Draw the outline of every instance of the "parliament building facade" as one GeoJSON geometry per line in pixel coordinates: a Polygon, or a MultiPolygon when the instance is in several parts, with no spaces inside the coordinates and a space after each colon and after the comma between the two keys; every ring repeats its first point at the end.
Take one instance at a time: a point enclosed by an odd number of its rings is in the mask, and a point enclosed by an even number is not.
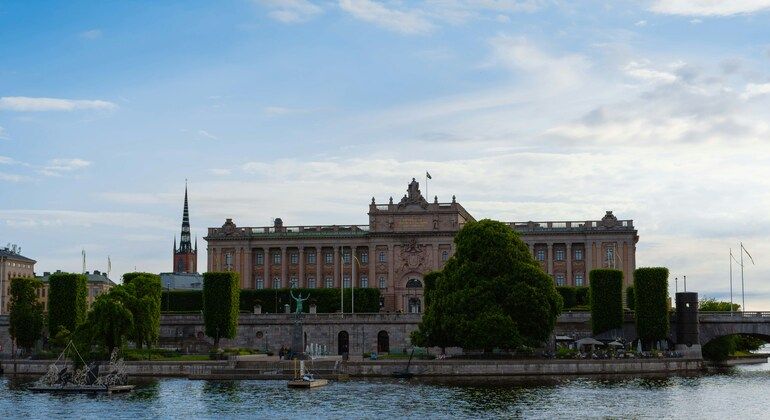
{"type": "MultiPolygon", "coordinates": [[[[413,179],[404,197],[398,202],[391,200],[386,204],[377,204],[373,198],[369,207],[369,225],[285,226],[280,218],[271,227],[239,227],[229,218],[221,227],[209,228],[206,238],[208,254],[207,271],[236,271],[241,275],[241,289],[301,287],[315,288],[374,287],[381,289],[383,310],[419,313],[424,309],[423,276],[432,271],[441,269],[454,252],[454,235],[469,221],[475,220],[453,196],[451,202],[439,203],[437,197],[430,203],[421,195],[418,182],[413,179]]],[[[623,271],[626,285],[630,284],[635,266],[635,253],[638,236],[632,220],[618,220],[609,210],[601,220],[585,221],[509,222],[510,227],[518,232],[544,270],[552,276],[557,285],[588,286],[588,272],[595,268],[616,268],[623,271]]]]}

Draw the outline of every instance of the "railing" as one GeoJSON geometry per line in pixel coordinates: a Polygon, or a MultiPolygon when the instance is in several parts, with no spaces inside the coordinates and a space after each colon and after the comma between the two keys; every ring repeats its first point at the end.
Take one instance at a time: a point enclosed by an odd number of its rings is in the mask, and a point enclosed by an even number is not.
{"type": "Polygon", "coordinates": [[[699,315],[704,316],[710,316],[724,318],[734,317],[749,318],[770,318],[770,311],[744,311],[722,312],[699,311],[699,315]]]}
{"type": "Polygon", "coordinates": [[[544,231],[585,230],[614,229],[633,229],[633,220],[618,220],[616,224],[608,227],[604,226],[602,221],[566,221],[510,222],[507,224],[514,229],[522,231],[544,231]]]}

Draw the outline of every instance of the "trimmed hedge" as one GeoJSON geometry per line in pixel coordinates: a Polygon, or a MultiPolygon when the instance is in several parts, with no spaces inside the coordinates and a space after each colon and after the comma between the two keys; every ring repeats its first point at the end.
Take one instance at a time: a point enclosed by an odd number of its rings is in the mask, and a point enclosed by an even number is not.
{"type": "Polygon", "coordinates": [[[70,332],[74,332],[76,328],[84,322],[86,318],[87,308],[87,276],[82,274],[66,273],[55,273],[49,276],[48,319],[48,326],[50,337],[56,337],[62,327],[66,328],[70,332]]]}
{"type": "Polygon", "coordinates": [[[626,288],[626,307],[632,310],[635,310],[635,294],[634,287],[633,285],[626,288]]]}
{"type": "Polygon", "coordinates": [[[637,335],[644,341],[649,342],[666,338],[669,332],[668,289],[668,269],[663,267],[636,268],[634,275],[635,310],[637,335]]]}
{"type": "Polygon", "coordinates": [[[575,287],[576,293],[576,305],[579,306],[586,306],[586,307],[590,306],[590,288],[586,286],[582,286],[578,287],[575,287]]]}
{"type": "Polygon", "coordinates": [[[214,338],[214,347],[218,348],[220,338],[234,338],[236,334],[239,314],[239,274],[234,272],[206,272],[203,277],[203,311],[205,330],[207,336],[214,338]]]}
{"type": "Polygon", "coordinates": [[[568,309],[577,306],[577,302],[576,297],[577,293],[575,287],[565,286],[557,286],[556,288],[558,293],[561,295],[563,302],[563,308],[568,309]]]}
{"type": "Polygon", "coordinates": [[[619,270],[609,269],[596,269],[589,272],[590,285],[591,315],[592,329],[594,334],[599,334],[612,329],[621,328],[623,324],[623,306],[622,302],[623,272],[619,270]]]}
{"type": "MultiPolygon", "coordinates": [[[[245,289],[240,291],[239,304],[239,310],[245,312],[252,312],[255,305],[260,303],[263,312],[272,313],[284,313],[284,304],[290,304],[292,313],[296,308],[294,300],[290,295],[291,290],[296,296],[310,297],[303,305],[305,313],[309,311],[309,304],[316,303],[318,313],[331,313],[338,312],[340,307],[340,290],[336,288],[332,289],[320,288],[309,289],[305,288],[287,289],[245,289]]],[[[164,291],[161,303],[162,311],[167,312],[190,312],[203,311],[203,297],[201,291],[164,291]]],[[[380,290],[375,288],[355,288],[355,312],[360,313],[378,313],[380,308],[380,290]]],[[[351,298],[350,289],[345,289],[345,312],[350,313],[351,298]]]]}

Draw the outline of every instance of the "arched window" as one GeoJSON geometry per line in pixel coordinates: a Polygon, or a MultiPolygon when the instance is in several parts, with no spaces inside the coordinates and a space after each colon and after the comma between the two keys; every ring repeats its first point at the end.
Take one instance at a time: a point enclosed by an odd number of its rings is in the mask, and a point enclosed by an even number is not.
{"type": "Polygon", "coordinates": [[[378,333],[377,338],[377,350],[379,354],[389,353],[389,335],[387,331],[382,330],[378,333]]]}
{"type": "Polygon", "coordinates": [[[409,313],[417,314],[421,313],[421,300],[417,297],[413,297],[409,299],[409,313]]]}
{"type": "Polygon", "coordinates": [[[349,353],[349,336],[348,332],[343,330],[338,333],[338,354],[341,355],[349,353]]]}
{"type": "Polygon", "coordinates": [[[422,288],[423,286],[420,280],[419,280],[415,278],[411,278],[413,279],[409,279],[406,284],[406,288],[422,288]]]}

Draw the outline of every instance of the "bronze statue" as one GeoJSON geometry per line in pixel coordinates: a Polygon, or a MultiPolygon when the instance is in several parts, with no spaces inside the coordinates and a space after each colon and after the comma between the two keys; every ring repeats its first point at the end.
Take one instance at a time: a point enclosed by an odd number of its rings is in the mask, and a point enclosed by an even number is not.
{"type": "Polygon", "coordinates": [[[293,291],[290,291],[290,296],[294,299],[296,304],[296,308],[295,312],[296,314],[300,314],[304,311],[302,311],[303,307],[303,302],[307,300],[309,298],[309,294],[304,298],[303,299],[300,292],[299,297],[295,297],[293,294],[293,291]]]}

